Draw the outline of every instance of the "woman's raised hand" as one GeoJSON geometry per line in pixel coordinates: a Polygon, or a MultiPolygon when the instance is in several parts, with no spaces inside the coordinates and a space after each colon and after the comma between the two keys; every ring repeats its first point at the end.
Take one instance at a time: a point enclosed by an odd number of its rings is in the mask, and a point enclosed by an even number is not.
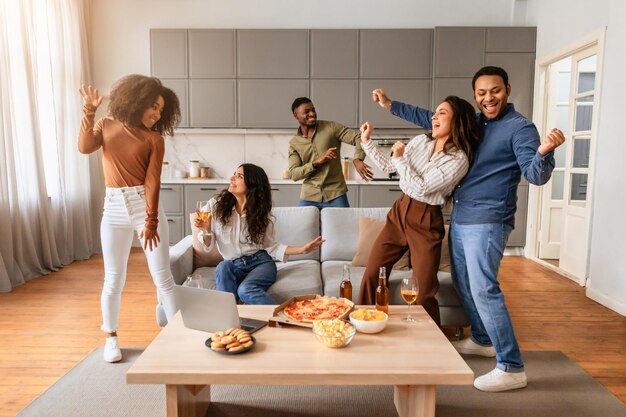
{"type": "Polygon", "coordinates": [[[373,130],[373,126],[368,122],[365,122],[360,128],[361,135],[361,139],[362,143],[367,143],[370,139],[371,134],[373,130]]]}
{"type": "Polygon", "coordinates": [[[103,97],[99,95],[98,88],[93,89],[91,85],[87,86],[83,85],[79,88],[79,92],[82,96],[84,105],[92,106],[97,109],[101,103],[103,99],[103,97]]]}

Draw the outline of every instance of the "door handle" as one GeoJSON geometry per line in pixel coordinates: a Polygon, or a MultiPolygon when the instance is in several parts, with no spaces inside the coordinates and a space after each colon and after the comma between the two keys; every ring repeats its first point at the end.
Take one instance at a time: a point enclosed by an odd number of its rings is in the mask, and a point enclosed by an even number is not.
{"type": "Polygon", "coordinates": [[[215,191],[218,189],[214,188],[205,188],[203,187],[199,189],[202,191],[215,191]]]}

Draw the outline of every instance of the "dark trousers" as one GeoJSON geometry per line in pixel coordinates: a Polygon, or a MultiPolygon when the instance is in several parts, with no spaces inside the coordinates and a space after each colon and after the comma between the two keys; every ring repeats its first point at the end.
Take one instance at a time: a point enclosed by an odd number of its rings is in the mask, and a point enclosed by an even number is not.
{"type": "Polygon", "coordinates": [[[402,193],[400,198],[395,202],[387,216],[385,225],[374,243],[364,274],[357,303],[371,305],[375,304],[375,293],[377,286],[379,267],[385,266],[388,280],[392,267],[408,249],[410,253],[413,278],[417,281],[419,289],[417,304],[421,304],[434,321],[439,325],[440,321],[439,307],[435,295],[439,287],[437,276],[441,253],[441,245],[445,232],[443,218],[440,206],[433,206],[413,199],[402,193]]]}

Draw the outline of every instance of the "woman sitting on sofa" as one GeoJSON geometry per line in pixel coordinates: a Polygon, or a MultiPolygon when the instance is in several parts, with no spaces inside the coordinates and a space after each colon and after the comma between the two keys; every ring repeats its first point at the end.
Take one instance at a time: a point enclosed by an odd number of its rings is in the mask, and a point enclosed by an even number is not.
{"type": "MultiPolygon", "coordinates": [[[[385,225],[375,241],[362,279],[358,304],[374,304],[379,268],[385,266],[388,280],[392,267],[408,249],[410,253],[413,279],[417,281],[419,289],[417,303],[422,305],[436,323],[440,324],[439,307],[435,295],[439,287],[437,272],[439,268],[442,241],[445,233],[441,207],[450,196],[456,185],[465,175],[482,134],[476,119],[474,108],[470,103],[456,96],[448,96],[437,108],[432,118],[433,132],[414,137],[406,146],[400,141],[392,146],[392,158],[382,153],[370,139],[373,128],[367,121],[361,128],[362,147],[366,153],[383,172],[397,172],[402,193],[388,213],[385,225]]],[[[381,90],[373,90],[374,101],[382,101],[381,90]]]]}
{"type": "Polygon", "coordinates": [[[231,178],[229,187],[208,202],[211,215],[206,222],[197,217],[194,225],[201,230],[197,236],[208,252],[216,245],[224,260],[216,266],[216,286],[218,290],[233,293],[237,299],[247,304],[277,304],[266,292],[276,279],[277,271],[273,258],[284,261],[288,255],[309,253],[321,246],[323,242],[320,236],[300,247],[288,246],[276,241],[273,223],[271,217],[272,200],[270,183],[264,170],[256,165],[246,163],[239,166],[231,178]]]}

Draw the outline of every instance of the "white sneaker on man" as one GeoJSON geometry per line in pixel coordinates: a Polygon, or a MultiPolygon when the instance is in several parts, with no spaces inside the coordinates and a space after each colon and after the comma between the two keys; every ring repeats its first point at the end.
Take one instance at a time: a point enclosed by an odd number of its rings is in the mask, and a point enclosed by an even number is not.
{"type": "Polygon", "coordinates": [[[459,341],[453,341],[452,344],[457,351],[462,354],[469,354],[487,357],[495,357],[496,353],[493,346],[484,346],[477,343],[469,337],[459,341]]]}
{"type": "Polygon", "coordinates": [[[118,342],[118,336],[111,336],[106,338],[103,357],[105,361],[111,363],[115,362],[119,362],[122,358],[121,350],[120,350],[118,342]]]}
{"type": "Polygon", "coordinates": [[[506,372],[498,368],[496,368],[490,372],[475,379],[474,383],[474,387],[482,391],[493,392],[500,392],[527,387],[527,378],[525,372],[506,372]]]}

